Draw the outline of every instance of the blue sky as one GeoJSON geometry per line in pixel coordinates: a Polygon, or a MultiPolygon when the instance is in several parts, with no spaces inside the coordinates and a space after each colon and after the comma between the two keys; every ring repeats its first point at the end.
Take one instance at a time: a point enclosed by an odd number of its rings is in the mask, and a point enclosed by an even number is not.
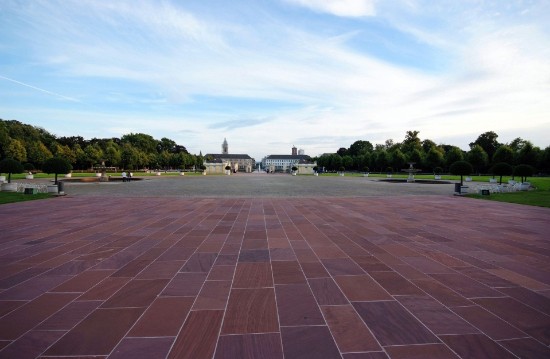
{"type": "Polygon", "coordinates": [[[313,156],[347,146],[360,139],[382,144],[386,140],[402,141],[407,130],[420,130],[419,138],[467,148],[482,132],[495,131],[503,143],[520,136],[543,148],[550,144],[550,1],[398,0],[260,0],[100,1],[84,0],[0,1],[0,119],[16,120],[44,128],[58,136],[117,137],[136,131],[172,139],[194,153],[219,152],[224,138],[228,140],[230,153],[247,153],[259,160],[265,155],[289,153],[293,144],[313,156]]]}

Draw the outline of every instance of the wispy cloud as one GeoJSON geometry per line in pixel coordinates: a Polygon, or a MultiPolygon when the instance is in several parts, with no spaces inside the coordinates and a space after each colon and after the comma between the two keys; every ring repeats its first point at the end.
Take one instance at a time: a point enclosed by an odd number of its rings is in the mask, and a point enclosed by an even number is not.
{"type": "Polygon", "coordinates": [[[74,102],[82,102],[77,99],[63,95],[41,88],[13,79],[0,75],[0,79],[1,79],[12,82],[17,84],[49,95],[62,99],[74,102]]]}
{"type": "Polygon", "coordinates": [[[314,11],[345,17],[358,17],[371,16],[375,14],[374,0],[284,0],[290,3],[308,8],[314,11]]]}
{"type": "MultiPolygon", "coordinates": [[[[311,146],[309,152],[329,152],[352,143],[351,139],[365,139],[377,144],[388,138],[402,139],[406,130],[419,130],[422,137],[441,142],[449,138],[460,138],[463,147],[487,130],[506,131],[518,127],[518,120],[523,119],[533,128],[550,128],[550,71],[549,6],[536,1],[531,6],[452,2],[441,4],[426,0],[374,1],[282,0],[278,2],[243,4],[237,1],[234,8],[218,9],[208,2],[158,2],[140,0],[109,2],[83,1],[8,3],[9,11],[0,16],[7,41],[0,49],[5,58],[15,50],[22,54],[15,70],[4,72],[3,80],[73,102],[77,98],[94,104],[95,115],[115,131],[127,129],[137,132],[157,131],[162,138],[174,134],[190,151],[217,149],[226,135],[232,148],[258,157],[271,152],[283,153],[274,137],[280,136],[289,144],[311,146]],[[57,81],[56,92],[64,82],[78,89],[73,98],[44,90],[57,81]]],[[[550,132],[542,130],[521,135],[545,146],[550,132]]],[[[13,108],[20,98],[1,96],[0,103],[4,109],[13,108]],[[11,100],[10,107],[1,102],[11,100]]],[[[85,123],[93,122],[94,114],[88,107],[80,113],[85,123]]],[[[60,117],[76,114],[60,107],[57,112],[60,117]]],[[[10,93],[0,84],[2,95],[10,93]]],[[[75,126],[73,133],[84,132],[75,126]]]]}

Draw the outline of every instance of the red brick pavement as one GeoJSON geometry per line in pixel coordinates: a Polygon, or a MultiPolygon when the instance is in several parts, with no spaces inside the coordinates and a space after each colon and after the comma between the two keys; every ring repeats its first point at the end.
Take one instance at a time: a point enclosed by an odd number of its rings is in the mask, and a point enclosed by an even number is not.
{"type": "Polygon", "coordinates": [[[346,358],[550,358],[550,209],[444,196],[411,196],[404,198],[397,197],[297,199],[129,198],[86,197],[62,198],[0,206],[0,358],[262,358],[346,358]]]}

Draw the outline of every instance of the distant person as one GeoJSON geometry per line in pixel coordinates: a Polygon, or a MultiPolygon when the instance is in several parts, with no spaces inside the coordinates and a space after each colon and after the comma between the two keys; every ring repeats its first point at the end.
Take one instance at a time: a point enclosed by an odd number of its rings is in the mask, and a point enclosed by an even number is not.
{"type": "Polygon", "coordinates": [[[132,178],[133,175],[132,172],[128,172],[128,179],[127,177],[128,182],[130,182],[132,178]]]}
{"type": "Polygon", "coordinates": [[[124,170],[121,174],[122,176],[122,181],[125,182],[127,181],[127,174],[124,170]]]}

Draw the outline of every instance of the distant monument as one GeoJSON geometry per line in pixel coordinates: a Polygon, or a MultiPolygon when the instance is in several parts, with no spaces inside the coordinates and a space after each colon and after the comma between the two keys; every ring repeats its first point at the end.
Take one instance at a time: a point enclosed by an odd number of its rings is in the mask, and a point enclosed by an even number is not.
{"type": "Polygon", "coordinates": [[[222,144],[222,154],[226,154],[230,153],[228,151],[228,144],[226,138],[224,138],[224,142],[222,144]]]}

